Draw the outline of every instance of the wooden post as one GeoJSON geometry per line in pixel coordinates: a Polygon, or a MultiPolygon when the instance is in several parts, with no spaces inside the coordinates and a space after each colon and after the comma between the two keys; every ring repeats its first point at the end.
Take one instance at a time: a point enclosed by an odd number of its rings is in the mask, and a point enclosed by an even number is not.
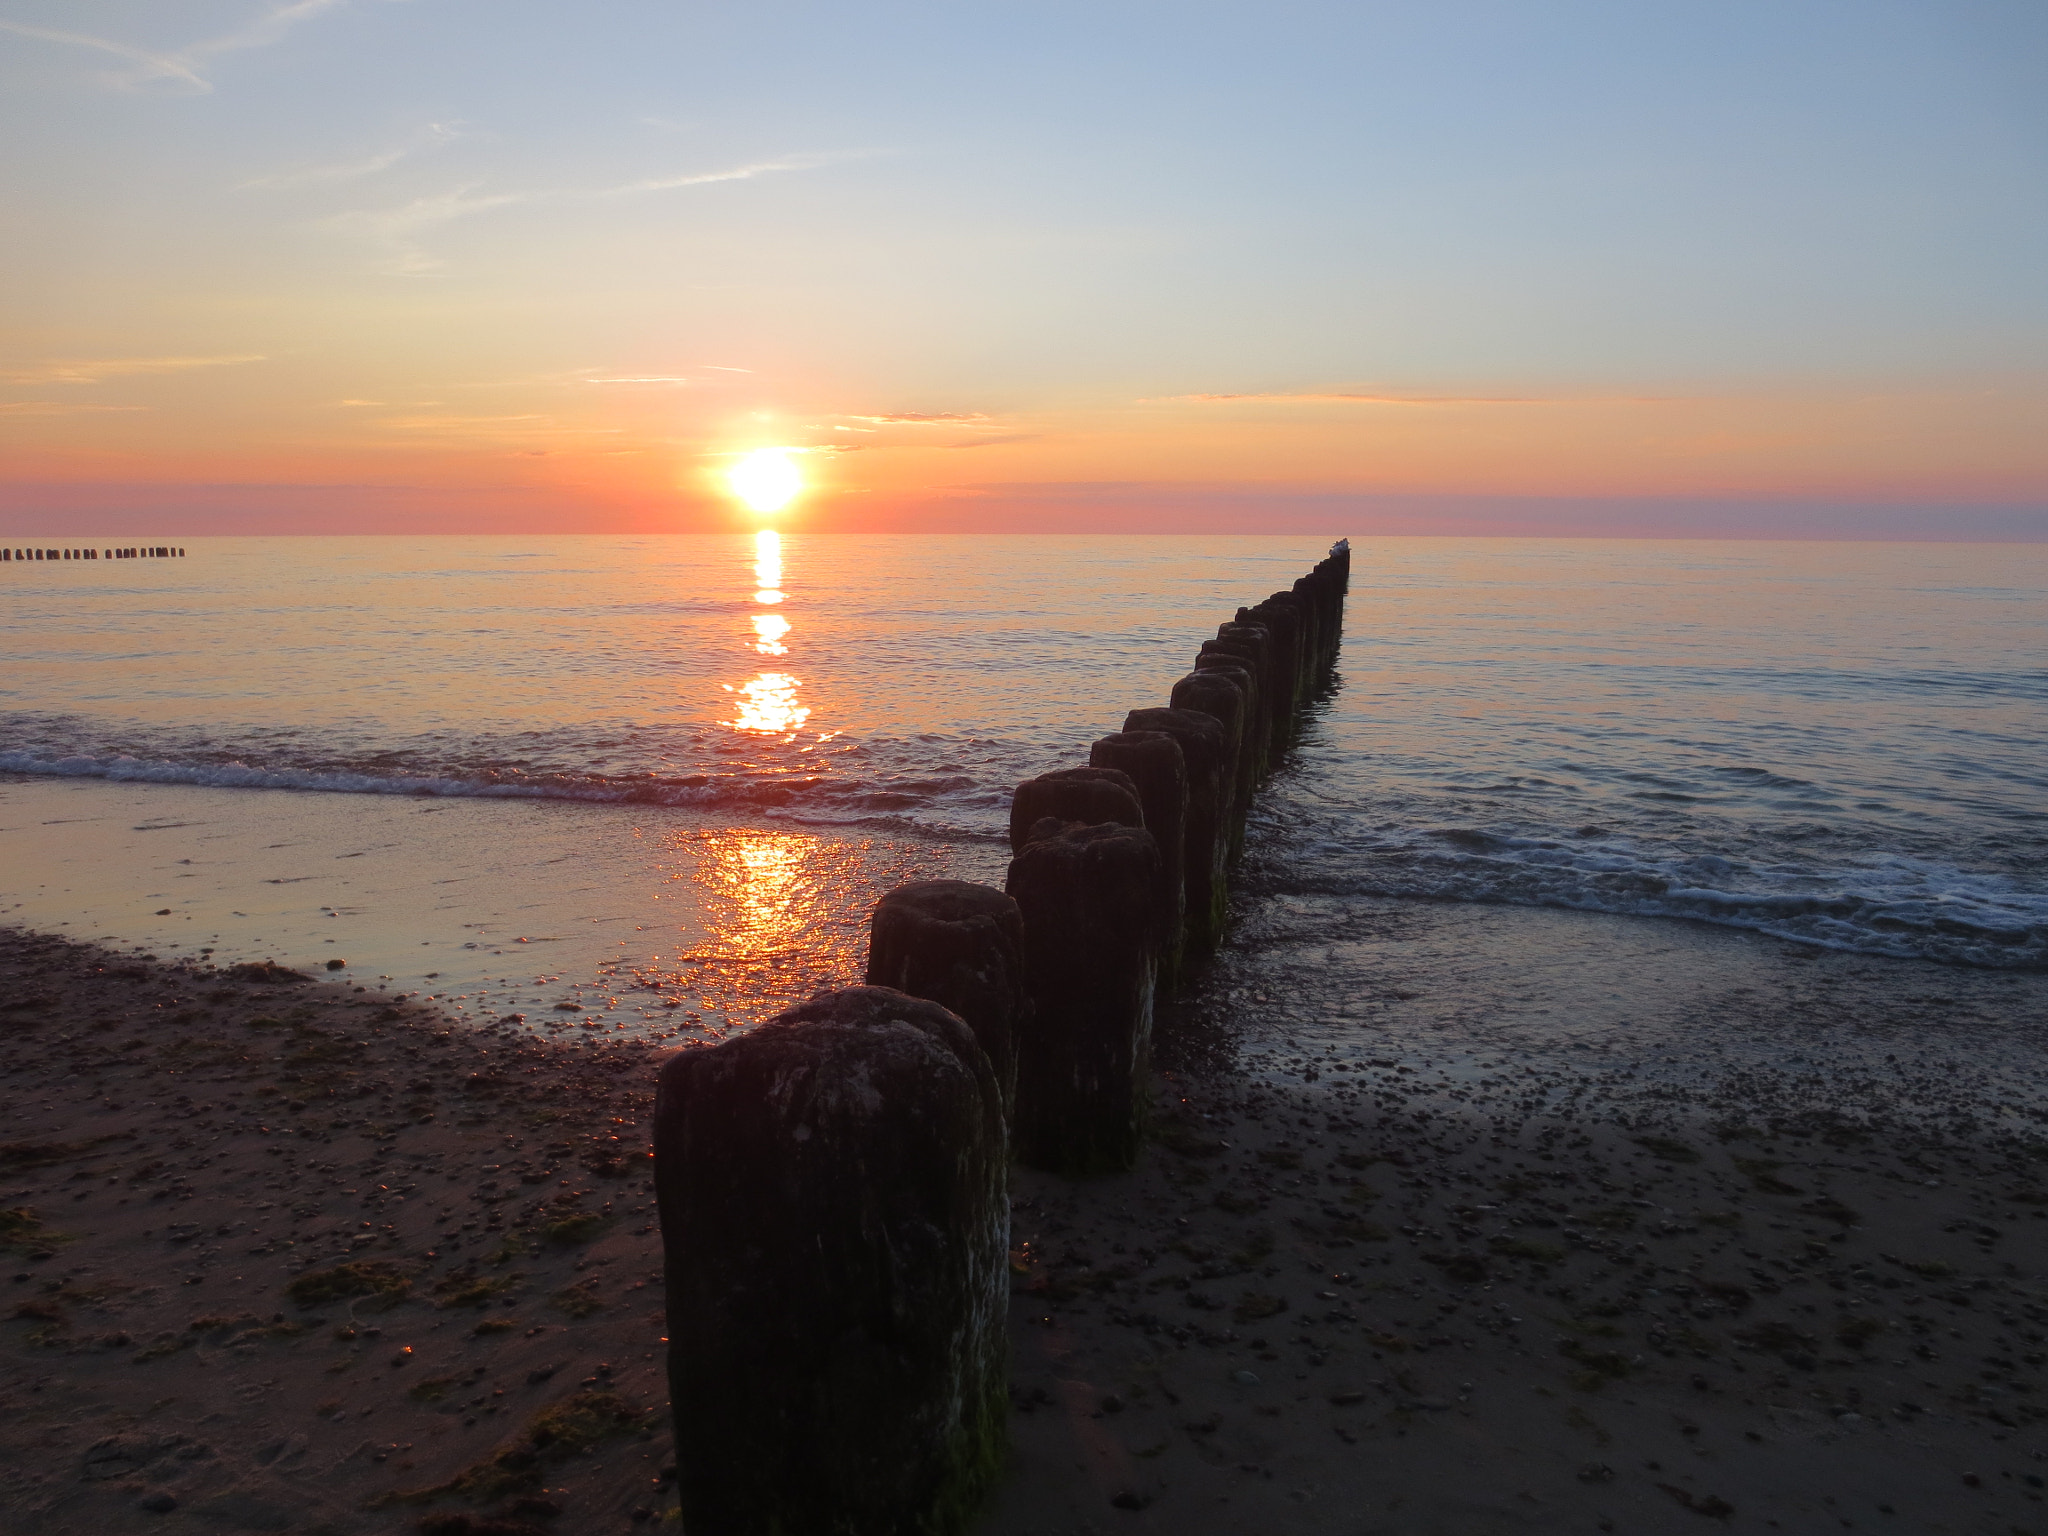
{"type": "Polygon", "coordinates": [[[1069,824],[1057,831],[1035,834],[1011,862],[1006,887],[1023,912],[1032,1013],[1020,1045],[1013,1139],[1019,1159],[1029,1165],[1072,1176],[1128,1170],[1138,1157],[1150,1088],[1150,1042],[1156,983],[1155,917],[1161,873],[1158,846],[1142,826],[1069,824]]]}
{"type": "Polygon", "coordinates": [[[871,918],[866,985],[890,988],[937,1003],[965,1021],[984,1050],[995,1073],[1007,1118],[1014,1098],[1017,1038],[1027,1006],[1023,921],[1016,901],[992,887],[962,881],[928,880],[900,884],[878,901],[871,918]]]}
{"type": "Polygon", "coordinates": [[[965,1530],[1003,1461],[1007,1419],[1008,1196],[1002,1101],[986,1055],[964,1023],[936,1004],[883,988],[855,988],[821,995],[715,1047],[680,1051],[662,1070],[656,1099],[655,1168],[663,1237],[677,1482],[684,1528],[696,1536],[829,1532],[844,1536],[953,1536],[965,1530]]]}
{"type": "Polygon", "coordinates": [[[1186,910],[1186,826],[1188,794],[1186,763],[1179,742],[1169,733],[1153,731],[1125,732],[1100,737],[1090,748],[1090,765],[1122,771],[1135,785],[1143,813],[1143,824],[1160,850],[1161,874],[1156,932],[1159,958],[1158,988],[1169,995],[1178,985],[1183,963],[1186,910]]]}
{"type": "Polygon", "coordinates": [[[1230,853],[1229,816],[1229,776],[1231,771],[1225,727],[1215,716],[1193,708],[1132,710],[1124,720],[1125,733],[1158,732],[1174,737],[1182,752],[1187,798],[1182,868],[1185,885],[1184,959],[1212,955],[1223,936],[1227,906],[1227,881],[1230,853]]]}
{"type": "Polygon", "coordinates": [[[1250,795],[1244,740],[1246,729],[1246,695],[1236,674],[1200,669],[1182,678],[1173,687],[1169,700],[1174,709],[1192,709],[1216,719],[1223,728],[1225,739],[1224,775],[1226,843],[1233,861],[1240,843],[1243,814],[1250,795]]]}
{"type": "Polygon", "coordinates": [[[1096,766],[1052,771],[1021,782],[1013,792],[1009,834],[1013,853],[1021,850],[1038,821],[1049,819],[1086,824],[1119,823],[1134,827],[1143,826],[1143,811],[1134,782],[1121,771],[1096,766]]]}

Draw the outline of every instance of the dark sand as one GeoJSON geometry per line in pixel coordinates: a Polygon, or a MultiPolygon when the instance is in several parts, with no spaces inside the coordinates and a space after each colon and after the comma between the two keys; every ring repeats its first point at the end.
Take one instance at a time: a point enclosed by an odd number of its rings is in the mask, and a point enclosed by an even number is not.
{"type": "MultiPolygon", "coordinates": [[[[1536,911],[1254,901],[1246,937],[1163,1031],[1160,1134],[1135,1175],[1076,1185],[1021,1171],[1016,1179],[1015,1456],[981,1527],[997,1533],[1679,1531],[2046,1532],[2048,1233],[2048,981],[1816,954],[1739,934],[1536,911]]],[[[275,984],[148,964],[61,940],[14,933],[0,943],[0,1029],[7,1038],[0,1207],[9,1210],[0,1355],[0,1524],[10,1533],[415,1530],[626,1531],[668,1511],[659,1272],[644,1143],[657,1050],[612,1036],[491,1034],[333,983],[275,984]],[[287,1288],[340,1267],[367,1292],[294,1298],[287,1288]]]]}

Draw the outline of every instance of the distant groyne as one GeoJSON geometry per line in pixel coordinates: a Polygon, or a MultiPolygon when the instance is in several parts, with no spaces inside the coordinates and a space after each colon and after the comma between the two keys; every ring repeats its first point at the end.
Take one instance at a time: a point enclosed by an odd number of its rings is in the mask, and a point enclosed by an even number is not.
{"type": "Polygon", "coordinates": [[[132,546],[111,548],[68,548],[12,547],[0,548],[0,563],[47,561],[184,558],[186,554],[184,547],[168,546],[132,546]]]}

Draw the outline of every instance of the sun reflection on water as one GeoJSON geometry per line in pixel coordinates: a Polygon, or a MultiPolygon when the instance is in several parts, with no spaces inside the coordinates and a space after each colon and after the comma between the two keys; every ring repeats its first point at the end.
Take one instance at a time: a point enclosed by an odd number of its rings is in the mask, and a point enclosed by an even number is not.
{"type": "Polygon", "coordinates": [[[727,723],[735,729],[763,734],[787,735],[801,727],[810,714],[809,708],[797,702],[796,693],[801,681],[788,673],[764,672],[735,690],[738,704],[737,717],[727,723]]]}
{"type": "MultiPolygon", "coordinates": [[[[758,735],[778,735],[790,740],[809,718],[811,710],[797,699],[802,680],[787,671],[764,671],[742,685],[724,685],[736,696],[737,714],[725,723],[733,730],[758,735]]],[[[763,529],[755,534],[753,572],[757,587],[753,599],[764,607],[784,603],[781,536],[773,530],[763,529]]],[[[750,614],[753,637],[750,649],[764,657],[784,657],[791,649],[785,642],[793,627],[791,621],[777,612],[750,614]]]]}
{"type": "MultiPolygon", "coordinates": [[[[774,591],[780,587],[782,579],[781,536],[773,530],[764,529],[757,532],[755,537],[756,555],[754,569],[757,587],[765,591],[774,591]]],[[[757,600],[762,593],[757,592],[757,600]]]]}
{"type": "Polygon", "coordinates": [[[858,970],[867,925],[858,919],[883,883],[896,883],[892,875],[868,868],[869,851],[863,846],[802,831],[737,826],[673,830],[675,860],[670,878],[687,887],[689,896],[702,901],[701,930],[693,923],[671,976],[705,1013],[746,1027],[858,970]]]}

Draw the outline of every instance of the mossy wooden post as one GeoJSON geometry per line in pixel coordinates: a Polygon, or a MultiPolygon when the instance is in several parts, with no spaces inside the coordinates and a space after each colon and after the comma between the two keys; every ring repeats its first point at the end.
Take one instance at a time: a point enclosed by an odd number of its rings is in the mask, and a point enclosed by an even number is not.
{"type": "Polygon", "coordinates": [[[1278,594],[1253,607],[1238,609],[1237,618],[1240,623],[1255,623],[1266,628],[1279,655],[1279,670],[1286,680],[1289,740],[1297,727],[1301,711],[1311,694],[1310,680],[1314,672],[1305,647],[1304,626],[1299,604],[1290,593],[1283,604],[1278,594]]]}
{"type": "Polygon", "coordinates": [[[1158,919],[1158,987],[1168,995],[1178,987],[1185,949],[1187,773],[1183,751],[1173,734],[1155,731],[1125,732],[1101,737],[1090,746],[1090,765],[1123,771],[1135,785],[1143,813],[1143,824],[1158,846],[1161,865],[1158,919]]]}
{"type": "Polygon", "coordinates": [[[1196,670],[1221,670],[1238,675],[1246,693],[1246,717],[1243,749],[1247,759],[1248,792],[1263,780],[1269,767],[1271,733],[1268,695],[1263,683],[1257,658],[1243,653],[1245,641],[1210,639],[1203,643],[1195,661],[1196,670]]]}
{"type": "Polygon", "coordinates": [[[1350,556],[1348,541],[1340,540],[1332,548],[1330,554],[1308,574],[1294,583],[1294,592],[1314,613],[1319,687],[1335,664],[1341,641],[1345,597],[1348,587],[1350,556]]]}
{"type": "Polygon", "coordinates": [[[1264,735],[1263,744],[1266,772],[1278,766],[1292,735],[1293,703],[1291,681],[1271,632],[1262,625],[1232,622],[1219,626],[1216,638],[1205,647],[1225,648],[1245,659],[1257,673],[1261,698],[1264,735]]]}
{"type": "Polygon", "coordinates": [[[1068,824],[1053,832],[1042,825],[1011,862],[1006,887],[1023,911],[1032,1011],[1020,1043],[1013,1143],[1021,1162],[1071,1176],[1128,1170],[1136,1161],[1145,1120],[1156,975],[1156,917],[1161,867],[1157,843],[1141,826],[1068,824]]]}
{"type": "MultiPolygon", "coordinates": [[[[1206,652],[1198,658],[1193,677],[1205,677],[1223,683],[1235,692],[1238,702],[1235,748],[1235,773],[1230,824],[1232,861],[1242,854],[1246,819],[1257,785],[1258,722],[1255,717],[1255,681],[1243,659],[1206,652]]],[[[1180,702],[1176,691],[1175,702],[1180,702]]]]}
{"type": "Polygon", "coordinates": [[[1121,771],[1097,766],[1052,771],[1021,782],[1013,792],[1009,830],[1012,853],[1020,851],[1036,823],[1049,817],[1062,822],[1077,822],[1090,825],[1114,822],[1132,826],[1143,825],[1142,808],[1134,782],[1121,771]]]}
{"type": "Polygon", "coordinates": [[[1017,1036],[1026,1006],[1023,919],[1014,899],[989,886],[955,880],[928,880],[905,883],[884,894],[871,915],[869,955],[864,980],[868,986],[883,986],[938,1003],[966,1022],[989,1057],[1007,1114],[1014,1096],[1017,1036]]]}
{"type": "Polygon", "coordinates": [[[1196,670],[1174,684],[1170,698],[1172,708],[1194,710],[1216,719],[1224,731],[1223,788],[1224,829],[1227,858],[1234,859],[1241,840],[1241,823],[1249,792],[1242,743],[1245,726],[1245,696],[1236,676],[1208,670],[1196,670]]]}
{"type": "Polygon", "coordinates": [[[1124,722],[1125,733],[1159,732],[1174,737],[1182,752],[1186,792],[1182,872],[1185,888],[1183,960],[1211,955],[1222,941],[1227,907],[1227,881],[1229,862],[1227,737],[1222,722],[1209,713],[1184,708],[1131,710],[1124,722]]]}
{"type": "Polygon", "coordinates": [[[1008,1202],[1003,1107],[992,1067],[967,1025],[936,1003],[866,986],[822,994],[742,1036],[673,1056],[660,1073],[655,1112],[655,1168],[665,1256],[670,1378],[682,1527],[692,1535],[956,1536],[966,1528],[1003,1460],[1007,1417],[1008,1202]]]}
{"type": "Polygon", "coordinates": [[[1283,608],[1295,614],[1300,637],[1299,646],[1299,664],[1302,678],[1301,697],[1304,703],[1318,691],[1323,671],[1321,629],[1318,604],[1307,595],[1293,590],[1271,594],[1260,606],[1264,609],[1283,608]]]}

